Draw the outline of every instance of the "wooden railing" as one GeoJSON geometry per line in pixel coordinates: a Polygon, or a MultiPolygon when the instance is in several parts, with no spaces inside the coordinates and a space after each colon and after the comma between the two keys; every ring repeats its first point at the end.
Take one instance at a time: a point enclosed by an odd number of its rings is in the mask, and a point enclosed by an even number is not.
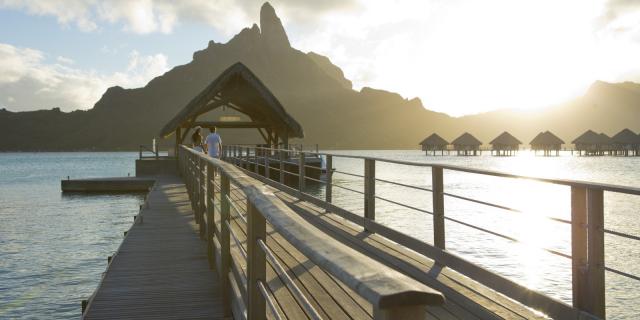
{"type": "Polygon", "coordinates": [[[394,319],[400,317],[411,319],[424,319],[426,312],[425,306],[442,304],[445,300],[441,294],[414,280],[371,259],[322,233],[296,214],[272,193],[265,189],[259,181],[248,176],[244,171],[233,165],[181,146],[179,154],[179,169],[185,181],[197,222],[200,226],[200,235],[207,240],[210,265],[217,270],[221,286],[226,317],[232,314],[238,319],[265,319],[267,307],[275,319],[284,318],[279,312],[273,297],[267,289],[266,264],[270,263],[297,301],[314,320],[321,317],[284,269],[267,244],[267,224],[318,266],[335,277],[372,304],[375,319],[394,319]],[[232,218],[246,224],[246,251],[231,225],[232,218]],[[233,190],[243,193],[246,199],[246,211],[245,215],[231,200],[233,190]],[[233,255],[232,246],[246,262],[246,270],[242,270],[242,264],[237,254],[233,255]]]}
{"type": "Polygon", "coordinates": [[[608,229],[604,225],[604,208],[603,193],[608,192],[640,196],[640,188],[571,180],[553,179],[524,176],[502,172],[431,163],[423,163],[359,156],[309,152],[242,146],[226,146],[223,150],[223,159],[234,164],[253,170],[252,176],[260,178],[254,173],[279,171],[279,179],[270,179],[268,174],[262,180],[336,214],[363,227],[365,231],[377,233],[408,248],[423,254],[509,297],[558,319],[573,319],[596,317],[604,319],[606,315],[605,296],[605,272],[611,272],[634,281],[640,281],[640,277],[605,265],[605,233],[631,240],[640,241],[640,237],[608,229]],[[571,255],[554,249],[540,248],[546,252],[571,260],[572,270],[572,306],[527,288],[515,282],[468,261],[446,250],[445,221],[451,222],[513,242],[522,242],[519,239],[445,215],[444,198],[449,197],[518,214],[527,214],[521,210],[448,192],[444,189],[443,176],[446,171],[514,179],[521,179],[569,187],[571,191],[571,220],[549,217],[553,222],[571,225],[571,255]],[[375,200],[384,201],[406,209],[431,215],[433,219],[433,246],[424,242],[376,222],[375,200]],[[376,177],[376,163],[387,163],[416,167],[431,167],[432,189],[376,177]],[[423,191],[431,193],[433,206],[430,210],[402,203],[375,193],[376,182],[423,191]],[[333,188],[338,188],[362,195],[364,206],[364,216],[355,214],[333,204],[333,188]],[[333,165],[335,157],[362,160],[363,174],[337,170],[333,165]],[[304,160],[309,157],[323,157],[326,164],[325,180],[305,176],[307,170],[322,170],[317,167],[306,165],[304,160]],[[332,178],[336,173],[363,179],[364,192],[334,183],[332,178]],[[324,200],[305,192],[305,180],[325,184],[324,200]],[[284,184],[285,176],[296,176],[299,181],[295,189],[284,184]],[[284,170],[286,163],[297,163],[297,172],[284,170]]]}

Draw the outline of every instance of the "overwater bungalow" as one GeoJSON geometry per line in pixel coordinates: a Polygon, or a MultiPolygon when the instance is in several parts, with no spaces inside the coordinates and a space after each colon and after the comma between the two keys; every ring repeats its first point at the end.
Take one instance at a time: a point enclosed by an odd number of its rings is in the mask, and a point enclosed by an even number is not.
{"type": "Polygon", "coordinates": [[[638,151],[640,144],[640,142],[637,134],[627,128],[625,128],[611,138],[612,144],[612,148],[615,155],[624,155],[622,156],[638,155],[638,151]]]}
{"type": "Polygon", "coordinates": [[[575,151],[577,151],[579,156],[584,154],[588,156],[593,155],[603,155],[609,150],[611,142],[609,137],[603,133],[599,134],[591,130],[588,130],[571,142],[575,145],[575,151]]]}
{"type": "Polygon", "coordinates": [[[493,146],[491,152],[493,156],[495,150],[495,156],[510,156],[515,155],[519,148],[522,142],[509,133],[505,131],[489,143],[493,146]]]}
{"type": "Polygon", "coordinates": [[[457,153],[457,155],[462,155],[466,156],[471,155],[475,156],[481,154],[480,146],[482,145],[482,142],[469,133],[466,132],[457,138],[452,142],[454,149],[457,153]]]}
{"type": "Polygon", "coordinates": [[[428,155],[430,151],[435,156],[437,151],[440,151],[442,156],[446,150],[448,154],[447,147],[450,143],[437,134],[433,133],[422,141],[420,144],[423,152],[424,150],[426,155],[428,155]]]}
{"type": "Polygon", "coordinates": [[[549,131],[545,131],[540,133],[530,142],[531,148],[536,155],[539,150],[543,151],[543,156],[550,156],[555,150],[555,155],[558,156],[562,145],[565,142],[559,138],[555,135],[549,131]]]}

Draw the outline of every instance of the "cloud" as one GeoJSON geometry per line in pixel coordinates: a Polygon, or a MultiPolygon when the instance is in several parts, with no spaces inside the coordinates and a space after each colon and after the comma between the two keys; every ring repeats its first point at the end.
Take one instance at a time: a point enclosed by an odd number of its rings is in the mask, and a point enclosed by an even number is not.
{"type": "MultiPolygon", "coordinates": [[[[104,23],[120,25],[124,31],[138,34],[161,33],[171,33],[178,24],[185,22],[194,22],[210,25],[226,35],[230,35],[251,24],[257,16],[263,0],[244,0],[240,1],[226,0],[184,0],[180,1],[168,0],[112,0],[108,1],[86,0],[65,0],[63,6],[60,2],[48,0],[0,0],[0,8],[4,8],[22,11],[32,15],[55,17],[59,23],[66,26],[73,25],[86,32],[96,31],[104,23]]],[[[272,2],[289,20],[302,24],[309,21],[314,21],[317,17],[327,13],[351,7],[355,4],[355,0],[335,0],[317,1],[277,0],[272,2]]]]}
{"type": "Polygon", "coordinates": [[[143,86],[150,80],[168,70],[167,57],[162,54],[145,56],[136,51],[130,53],[129,62],[125,70],[109,74],[101,74],[91,70],[84,70],[72,67],[64,57],[58,57],[55,64],[47,62],[47,55],[40,51],[28,48],[22,48],[0,43],[0,100],[8,109],[18,111],[33,110],[43,108],[59,107],[65,111],[91,108],[109,86],[118,85],[127,88],[143,86]]]}

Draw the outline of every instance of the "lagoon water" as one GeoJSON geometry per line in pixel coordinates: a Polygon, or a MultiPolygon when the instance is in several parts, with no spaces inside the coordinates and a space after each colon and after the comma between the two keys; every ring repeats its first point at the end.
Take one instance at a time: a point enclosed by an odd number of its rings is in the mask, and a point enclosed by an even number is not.
{"type": "MultiPolygon", "coordinates": [[[[134,172],[135,153],[0,153],[0,318],[75,318],[80,316],[80,301],[87,298],[95,289],[106,266],[106,257],[116,250],[122,239],[122,233],[131,225],[143,195],[61,195],[59,180],[67,176],[84,177],[124,176],[134,172]]],[[[444,172],[445,192],[520,209],[525,213],[516,213],[445,197],[445,211],[447,216],[522,240],[517,244],[452,222],[446,221],[447,248],[459,255],[529,287],[571,303],[571,260],[542,251],[543,247],[570,254],[570,229],[568,225],[548,220],[547,216],[568,219],[570,215],[570,191],[568,187],[449,171],[444,172]]],[[[557,157],[537,157],[524,151],[516,157],[465,157],[447,156],[427,157],[420,151],[335,151],[342,154],[364,155],[420,162],[442,163],[535,176],[575,179],[640,187],[640,157],[572,157],[567,154],[557,157]]],[[[432,244],[432,219],[430,215],[400,207],[378,198],[376,202],[378,221],[432,244]]],[[[640,312],[640,282],[607,272],[607,312],[610,319],[635,319],[640,312]]],[[[607,229],[640,236],[640,196],[634,196],[605,193],[605,225],[607,229]]],[[[640,276],[640,242],[611,235],[605,235],[606,266],[640,276]]],[[[431,184],[430,169],[378,163],[375,171],[378,178],[429,188],[431,184]]],[[[431,193],[378,182],[375,190],[378,196],[431,211],[431,193]]],[[[363,207],[362,195],[334,187],[334,199],[337,204],[361,214],[363,207]]],[[[334,167],[338,170],[362,175],[362,160],[334,158],[334,167]]],[[[336,173],[334,183],[353,189],[362,190],[363,184],[360,178],[336,173]]],[[[310,186],[308,191],[322,198],[324,190],[310,186]]]]}

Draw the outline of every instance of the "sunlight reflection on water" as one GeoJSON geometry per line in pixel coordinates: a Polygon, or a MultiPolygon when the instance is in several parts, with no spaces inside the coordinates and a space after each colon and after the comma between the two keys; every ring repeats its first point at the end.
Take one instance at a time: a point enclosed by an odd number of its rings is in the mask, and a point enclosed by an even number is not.
{"type": "MultiPolygon", "coordinates": [[[[446,244],[448,250],[528,287],[571,304],[571,260],[540,249],[546,248],[570,255],[570,225],[547,219],[551,217],[570,220],[570,187],[527,180],[495,177],[444,170],[444,192],[521,210],[521,214],[445,196],[445,215],[522,241],[517,243],[449,221],[446,222],[446,244]]],[[[557,157],[541,157],[522,151],[517,157],[495,157],[484,155],[479,157],[433,156],[427,157],[421,151],[334,151],[339,154],[363,155],[409,161],[444,164],[508,172],[521,175],[591,181],[637,187],[640,180],[640,157],[573,157],[567,154],[557,157]]],[[[433,243],[432,216],[376,199],[376,220],[386,225],[429,243],[433,243]]],[[[640,293],[638,281],[607,272],[607,313],[610,318],[633,319],[640,311],[640,293]]],[[[640,236],[640,220],[638,216],[640,196],[634,196],[605,192],[605,228],[640,236]]],[[[640,275],[640,247],[637,242],[606,234],[605,239],[606,265],[635,275],[640,275]]],[[[431,189],[431,169],[376,162],[376,177],[431,189]]],[[[376,195],[408,205],[432,211],[431,193],[377,181],[376,195]]],[[[362,195],[334,187],[333,198],[335,203],[362,215],[364,206],[362,195]]],[[[333,157],[334,169],[363,175],[362,160],[333,157]]],[[[362,179],[335,173],[334,183],[363,191],[362,179]]],[[[318,189],[315,194],[322,198],[324,190],[318,189]]]]}

